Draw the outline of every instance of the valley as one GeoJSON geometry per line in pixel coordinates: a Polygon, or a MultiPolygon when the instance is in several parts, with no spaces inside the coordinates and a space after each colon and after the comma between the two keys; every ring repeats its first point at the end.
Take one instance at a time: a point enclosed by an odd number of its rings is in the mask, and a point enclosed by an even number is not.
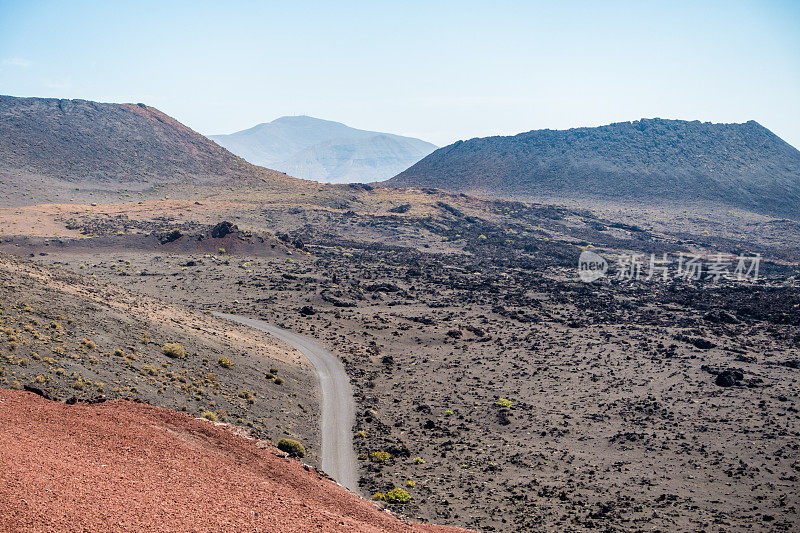
{"type": "MultiPolygon", "coordinates": [[[[394,507],[413,519],[489,531],[553,529],[693,529],[740,528],[753,522],[791,531],[796,518],[797,373],[800,345],[797,257],[791,238],[776,245],[780,224],[753,216],[703,219],[695,228],[718,228],[712,233],[673,225],[670,232],[641,214],[628,213],[628,223],[616,222],[619,212],[484,200],[440,191],[349,186],[278,196],[222,190],[202,201],[176,199],[105,205],[24,208],[48,223],[48,235],[4,236],[0,248],[197,313],[212,311],[256,318],[312,338],[340,356],[355,392],[356,416],[353,430],[360,492],[368,497],[402,486],[411,496],[410,503],[394,507]],[[588,247],[608,257],[628,252],[711,255],[716,249],[764,254],[760,281],[618,281],[611,276],[588,286],[576,279],[577,256],[588,247]],[[718,386],[719,375],[733,376],[731,386],[718,386]],[[219,237],[218,225],[233,231],[219,237]]],[[[319,453],[315,440],[295,431],[309,443],[312,457],[319,453]]],[[[11,207],[0,216],[16,216],[11,207]]]]}
{"type": "MultiPolygon", "coordinates": [[[[438,530],[429,523],[478,531],[659,531],[796,530],[798,522],[798,362],[800,358],[800,230],[795,216],[797,151],[756,123],[717,125],[696,122],[647,120],[579,130],[533,132],[512,138],[475,139],[440,149],[386,183],[328,184],[302,180],[250,163],[146,104],[101,104],[89,101],[2,97],[0,101],[0,281],[0,383],[19,429],[27,414],[72,408],[70,425],[114,413],[138,436],[157,434],[159,445],[136,444],[172,469],[189,503],[195,471],[163,451],[186,436],[198,457],[233,457],[237,479],[282,487],[295,496],[267,500],[284,513],[314,507],[314,523],[328,530],[438,530]],[[581,256],[598,268],[590,281],[580,276],[581,256]],[[314,486],[308,501],[295,493],[295,486],[314,486]],[[257,471],[241,470],[241,457],[252,457],[257,471]],[[727,158],[699,158],[709,149],[727,158]],[[251,440],[231,442],[228,431],[251,440]]],[[[43,436],[59,431],[42,413],[34,419],[43,436]]],[[[16,488],[34,471],[12,464],[16,488]]],[[[80,515],[68,499],[70,485],[59,485],[59,502],[80,515]]],[[[95,426],[107,442],[120,437],[103,424],[95,426]]],[[[128,461],[129,453],[107,445],[104,452],[128,461]]],[[[111,479],[96,468],[90,472],[108,488],[111,479]]],[[[147,468],[136,468],[143,481],[154,481],[147,468]]],[[[58,468],[83,468],[75,457],[58,468]]],[[[30,463],[31,447],[15,451],[30,463]]],[[[246,529],[232,510],[226,519],[246,529]]]]}

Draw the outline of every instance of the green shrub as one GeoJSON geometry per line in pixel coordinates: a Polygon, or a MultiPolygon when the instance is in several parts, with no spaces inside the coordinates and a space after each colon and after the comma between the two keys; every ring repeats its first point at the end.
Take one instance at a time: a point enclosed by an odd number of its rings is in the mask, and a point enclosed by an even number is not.
{"type": "Polygon", "coordinates": [[[296,457],[301,458],[305,456],[305,450],[303,445],[299,441],[292,439],[285,438],[280,440],[277,444],[277,448],[282,451],[288,454],[292,457],[296,457]]]}
{"type": "Polygon", "coordinates": [[[396,487],[384,494],[384,499],[387,503],[394,504],[405,504],[410,502],[411,498],[410,494],[406,490],[396,487]]]}
{"type": "Polygon", "coordinates": [[[380,463],[385,463],[391,459],[391,454],[385,451],[375,451],[370,454],[370,458],[374,461],[380,463]]]}
{"type": "Polygon", "coordinates": [[[283,379],[279,377],[275,377],[274,382],[276,385],[280,385],[283,383],[283,379]]]}
{"type": "Polygon", "coordinates": [[[499,398],[495,403],[495,406],[504,409],[508,409],[512,408],[513,405],[511,401],[507,399],[503,398],[499,398]]]}
{"type": "Polygon", "coordinates": [[[422,465],[420,464],[425,464],[425,460],[420,457],[415,457],[412,462],[414,463],[412,464],[417,464],[422,465]]]}
{"type": "Polygon", "coordinates": [[[233,365],[233,363],[230,359],[225,357],[222,357],[218,359],[218,365],[224,368],[231,368],[233,365]]]}
{"type": "Polygon", "coordinates": [[[213,422],[215,422],[219,421],[219,418],[217,414],[211,411],[201,411],[201,417],[213,422]]]}
{"type": "Polygon", "coordinates": [[[145,365],[142,367],[142,371],[147,374],[153,376],[157,375],[160,371],[155,367],[151,365],[145,365]]]}
{"type": "Polygon", "coordinates": [[[167,356],[171,358],[185,358],[186,354],[185,350],[180,343],[166,343],[162,348],[162,353],[167,356]]]}

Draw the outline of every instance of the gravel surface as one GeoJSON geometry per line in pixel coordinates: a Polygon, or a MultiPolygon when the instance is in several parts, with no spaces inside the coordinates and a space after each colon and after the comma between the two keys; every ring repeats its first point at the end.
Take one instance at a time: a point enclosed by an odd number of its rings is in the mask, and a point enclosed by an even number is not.
{"type": "Polygon", "coordinates": [[[387,531],[458,531],[450,528],[406,523],[353,494],[297,461],[288,459],[272,447],[261,448],[256,441],[240,437],[220,426],[165,409],[125,401],[71,405],[49,401],[31,393],[0,389],[0,415],[3,421],[0,442],[0,531],[387,531]]]}
{"type": "Polygon", "coordinates": [[[321,436],[322,442],[321,461],[322,469],[345,487],[359,493],[356,458],[353,446],[353,427],[355,419],[355,404],[349,379],[342,364],[336,356],[312,339],[272,325],[261,320],[214,312],[215,316],[227,319],[270,334],[292,346],[305,355],[312,363],[319,379],[321,394],[321,436]]]}

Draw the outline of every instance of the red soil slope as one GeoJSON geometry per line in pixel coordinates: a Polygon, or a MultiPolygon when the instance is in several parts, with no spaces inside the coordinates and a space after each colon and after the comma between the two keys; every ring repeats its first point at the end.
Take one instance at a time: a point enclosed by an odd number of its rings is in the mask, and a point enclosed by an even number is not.
{"type": "Polygon", "coordinates": [[[0,531],[264,531],[455,532],[455,529],[404,522],[342,488],[296,461],[285,459],[273,448],[260,449],[254,441],[236,435],[211,423],[168,410],[119,400],[97,405],[67,405],[46,400],[30,393],[0,389],[0,531]]]}

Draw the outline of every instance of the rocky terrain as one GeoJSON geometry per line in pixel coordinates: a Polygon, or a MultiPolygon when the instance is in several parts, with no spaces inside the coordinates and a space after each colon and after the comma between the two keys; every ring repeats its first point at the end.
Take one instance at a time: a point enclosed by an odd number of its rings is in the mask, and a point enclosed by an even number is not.
{"type": "Polygon", "coordinates": [[[315,463],[319,450],[316,376],[303,356],[271,337],[262,336],[200,312],[191,312],[96,281],[91,277],[43,267],[11,256],[0,255],[0,329],[0,387],[36,390],[55,400],[81,402],[120,398],[131,399],[237,425],[258,438],[277,440],[288,436],[304,442],[311,463],[315,463]]]}
{"type": "Polygon", "coordinates": [[[593,128],[578,128],[566,130],[536,130],[514,136],[480,138],[462,141],[438,150],[387,182],[388,186],[438,187],[449,190],[518,198],[550,198],[560,204],[566,199],[610,200],[631,203],[690,205],[697,202],[719,204],[795,219],[800,209],[800,152],[754,120],[741,124],[716,124],[693,121],[643,119],[593,128]]]}
{"type": "Polygon", "coordinates": [[[0,389],[0,415],[3,419],[0,465],[0,529],[7,531],[209,531],[232,530],[299,532],[315,531],[398,532],[458,532],[454,529],[409,523],[391,515],[333,483],[316,470],[290,458],[267,443],[244,438],[219,425],[165,409],[127,401],[70,405],[49,401],[27,392],[0,389]]]}
{"type": "MultiPolygon", "coordinates": [[[[354,434],[361,494],[410,519],[488,531],[639,530],[674,531],[792,531],[798,529],[798,364],[800,353],[800,227],[795,220],[720,203],[622,204],[609,201],[542,203],[484,199],[442,189],[325,185],[259,174],[219,185],[196,179],[126,193],[122,182],[79,192],[58,204],[12,180],[0,202],[0,307],[0,385],[70,401],[77,418],[89,419],[92,402],[112,398],[136,399],[211,420],[222,420],[262,439],[292,437],[306,444],[312,465],[318,449],[317,391],[308,363],[287,346],[264,334],[215,319],[213,311],[252,317],[313,338],[339,356],[351,380],[357,407],[354,434]],[[579,279],[579,258],[586,253],[608,261],[608,271],[590,284],[579,279]],[[760,257],[759,276],[735,276],[736,256],[760,257]],[[674,275],[690,256],[706,265],[698,278],[674,275]],[[625,277],[624,258],[642,254],[644,276],[625,277]],[[673,276],[647,276],[647,262],[659,259],[673,276]],[[729,265],[715,277],[709,264],[729,265]]],[[[743,207],[759,187],[774,187],[762,199],[777,209],[793,201],[793,153],[758,125],[714,127],[697,123],[649,121],[594,130],[530,134],[564,149],[575,144],[574,160],[610,161],[624,170],[619,154],[632,153],[638,183],[664,184],[646,171],[669,163],[686,195],[703,175],[709,191],[749,190],[732,203],[743,207]],[[687,165],[682,140],[708,134],[710,164],[687,165]],[[620,141],[607,150],[591,148],[599,134],[620,141]],[[740,170],[717,182],[719,165],[740,170]],[[754,183],[769,164],[775,180],[754,183]],[[720,155],[724,146],[748,147],[720,155]],[[638,149],[625,153],[632,136],[638,149]]],[[[347,522],[340,513],[306,502],[315,517],[347,522]]],[[[244,504],[258,497],[258,478],[237,476],[246,486],[244,504]]],[[[208,424],[139,406],[145,411],[209,428],[208,424]]],[[[31,469],[9,470],[16,491],[31,469]]],[[[76,463],[93,477],[109,464],[76,463]]],[[[234,457],[254,457],[228,443],[234,457]]],[[[236,520],[257,519],[251,506],[236,520]]],[[[46,490],[25,501],[46,503],[46,490]]],[[[293,510],[295,498],[285,498],[282,507],[293,510]]],[[[30,506],[21,520],[40,515],[30,506]]],[[[362,513],[364,501],[346,513],[362,513]]]]}
{"type": "Polygon", "coordinates": [[[412,518],[488,531],[570,529],[793,530],[797,523],[797,364],[800,354],[797,248],[788,229],[755,219],[705,220],[698,226],[715,230],[691,234],[691,225],[664,233],[642,218],[638,226],[610,220],[590,211],[477,199],[440,192],[349,187],[333,193],[223,203],[165,202],[109,206],[73,206],[57,212],[35,211],[54,228],[61,224],[62,237],[5,237],[2,248],[108,281],[188,309],[211,309],[262,318],[283,327],[310,335],[340,354],[355,386],[358,410],[355,434],[363,493],[380,498],[395,487],[405,487],[412,501],[398,508],[412,518]],[[625,251],[710,254],[719,249],[765,254],[761,281],[621,281],[611,278],[589,285],[576,280],[577,256],[588,247],[608,256],[625,251]],[[236,222],[237,233],[214,238],[211,222],[227,218],[236,222]],[[772,231],[786,231],[788,246],[775,246],[772,231]],[[163,245],[157,237],[177,229],[182,236],[163,245]],[[750,243],[736,237],[749,230],[750,243]]]}
{"type": "Polygon", "coordinates": [[[263,123],[245,130],[226,135],[210,135],[212,140],[252,163],[276,169],[296,177],[328,183],[368,182],[385,180],[406,169],[436,149],[434,145],[418,139],[390,134],[356,129],[340,123],[306,116],[285,116],[268,123],[263,123]]]}

